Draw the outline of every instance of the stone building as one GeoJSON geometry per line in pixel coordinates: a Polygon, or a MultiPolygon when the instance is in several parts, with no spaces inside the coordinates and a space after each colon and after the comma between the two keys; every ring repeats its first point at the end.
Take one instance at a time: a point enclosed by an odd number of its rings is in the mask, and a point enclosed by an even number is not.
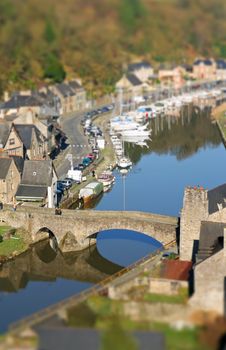
{"type": "Polygon", "coordinates": [[[37,202],[38,205],[45,206],[52,209],[55,205],[55,190],[57,179],[57,175],[55,169],[51,160],[26,160],[24,164],[23,176],[20,184],[16,193],[16,198],[18,201],[31,202],[37,202]]]}
{"type": "Polygon", "coordinates": [[[140,61],[142,62],[137,62],[129,64],[128,67],[128,72],[131,74],[135,75],[141,82],[145,82],[154,75],[154,70],[152,66],[149,62],[145,61],[140,61]]]}
{"type": "Polygon", "coordinates": [[[185,188],[183,208],[181,214],[180,237],[180,258],[183,260],[194,260],[194,294],[190,300],[190,304],[193,308],[210,311],[223,315],[225,314],[226,296],[226,203],[226,183],[209,191],[202,188],[185,188]]]}
{"type": "Polygon", "coordinates": [[[19,156],[25,159],[42,159],[46,157],[47,153],[47,139],[41,133],[35,125],[31,124],[12,124],[8,137],[5,144],[4,149],[9,155],[14,155],[19,156]]]}
{"type": "Polygon", "coordinates": [[[212,80],[216,79],[216,62],[212,59],[196,59],[193,64],[193,76],[195,79],[202,80],[212,80]]]}
{"type": "Polygon", "coordinates": [[[0,157],[0,201],[3,203],[12,203],[14,199],[14,197],[21,179],[20,174],[20,173],[13,158],[6,158],[2,157],[1,159],[0,157]]]}

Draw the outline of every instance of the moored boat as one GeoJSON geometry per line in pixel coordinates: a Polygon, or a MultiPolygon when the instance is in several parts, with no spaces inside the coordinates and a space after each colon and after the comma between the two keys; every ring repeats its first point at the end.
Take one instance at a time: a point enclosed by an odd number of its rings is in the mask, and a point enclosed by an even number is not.
{"type": "Polygon", "coordinates": [[[79,191],[79,199],[82,199],[84,203],[85,204],[89,203],[92,200],[99,196],[99,194],[103,192],[103,183],[97,181],[93,181],[87,185],[79,191]]]}
{"type": "Polygon", "coordinates": [[[112,174],[112,173],[106,171],[102,173],[98,176],[97,180],[102,183],[104,187],[109,186],[113,184],[115,180],[115,178],[112,174]]]}
{"type": "Polygon", "coordinates": [[[117,162],[117,166],[122,169],[124,169],[128,168],[132,166],[132,163],[130,159],[124,156],[120,158],[119,158],[117,162]]]}

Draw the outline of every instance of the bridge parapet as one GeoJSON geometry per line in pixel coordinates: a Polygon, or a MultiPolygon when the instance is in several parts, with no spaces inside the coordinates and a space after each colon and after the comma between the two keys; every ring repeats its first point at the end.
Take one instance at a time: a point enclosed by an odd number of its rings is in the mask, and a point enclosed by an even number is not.
{"type": "Polygon", "coordinates": [[[55,215],[54,209],[24,207],[20,207],[15,212],[7,208],[0,211],[0,220],[4,221],[8,224],[16,228],[23,227],[30,232],[33,241],[37,241],[39,232],[45,230],[54,234],[60,246],[63,251],[76,250],[80,250],[86,248],[90,243],[91,236],[103,230],[118,229],[122,229],[133,230],[148,235],[165,244],[176,239],[176,233],[178,218],[149,213],[125,211],[103,211],[87,210],[83,211],[77,210],[63,210],[61,215],[55,215]]]}

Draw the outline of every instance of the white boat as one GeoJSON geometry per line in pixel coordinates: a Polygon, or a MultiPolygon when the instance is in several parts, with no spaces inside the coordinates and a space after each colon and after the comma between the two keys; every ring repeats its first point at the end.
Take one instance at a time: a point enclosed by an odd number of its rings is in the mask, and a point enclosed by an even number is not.
{"type": "Polygon", "coordinates": [[[102,173],[98,176],[97,180],[102,183],[104,187],[106,187],[110,186],[114,183],[115,179],[115,177],[111,174],[113,173],[109,172],[106,171],[102,173]]]}
{"type": "Polygon", "coordinates": [[[117,166],[122,169],[126,169],[132,166],[132,163],[130,159],[124,156],[120,158],[119,158],[117,162],[117,166]]]}
{"type": "Polygon", "coordinates": [[[122,136],[125,140],[125,137],[134,137],[132,136],[139,137],[149,137],[151,133],[151,131],[149,130],[141,130],[137,129],[135,130],[126,130],[122,132],[121,133],[122,136]]]}

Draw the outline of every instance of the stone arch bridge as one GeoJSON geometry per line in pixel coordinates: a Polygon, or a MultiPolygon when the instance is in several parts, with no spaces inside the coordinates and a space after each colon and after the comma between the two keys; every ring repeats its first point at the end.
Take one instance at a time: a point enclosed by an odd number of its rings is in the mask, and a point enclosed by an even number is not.
{"type": "Polygon", "coordinates": [[[44,237],[46,233],[50,233],[56,237],[59,246],[62,251],[80,251],[96,241],[92,240],[95,238],[98,232],[110,229],[125,229],[137,231],[154,238],[159,241],[164,245],[176,239],[177,235],[178,222],[178,218],[173,217],[141,212],[121,211],[71,210],[62,210],[62,215],[55,215],[55,209],[42,208],[20,207],[15,211],[7,207],[0,211],[0,220],[13,227],[18,228],[23,228],[30,233],[33,242],[37,241],[44,237]]]}

